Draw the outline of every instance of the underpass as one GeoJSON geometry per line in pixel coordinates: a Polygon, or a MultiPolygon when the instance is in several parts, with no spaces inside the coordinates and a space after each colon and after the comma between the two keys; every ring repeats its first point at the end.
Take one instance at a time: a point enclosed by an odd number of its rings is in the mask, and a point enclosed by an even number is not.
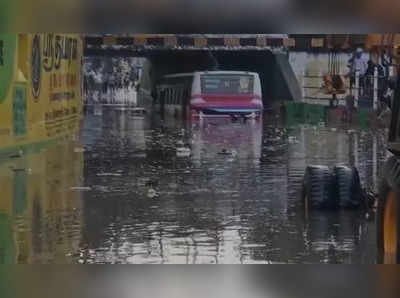
{"type": "Polygon", "coordinates": [[[294,73],[288,61],[288,51],[292,40],[282,35],[242,35],[238,36],[216,35],[193,36],[187,35],[182,36],[178,35],[153,35],[145,37],[139,36],[124,37],[90,36],[86,37],[85,50],[85,57],[146,57],[151,65],[146,75],[151,81],[147,83],[153,91],[157,80],[165,75],[176,73],[187,73],[196,71],[215,70],[233,70],[255,72],[259,73],[264,97],[264,103],[267,107],[277,100],[292,100],[297,101],[301,99],[301,92],[294,73]]]}
{"type": "MultiPolygon", "coordinates": [[[[164,75],[175,73],[218,69],[223,70],[238,70],[256,72],[260,74],[264,99],[264,105],[268,107],[276,101],[298,101],[323,99],[317,102],[325,102],[332,96],[321,89],[324,84],[323,75],[330,74],[329,61],[339,56],[338,65],[339,72],[346,85],[350,84],[344,75],[348,72],[348,61],[355,50],[360,47],[365,50],[365,60],[371,56],[375,61],[378,54],[377,49],[380,45],[390,46],[389,38],[381,39],[373,35],[325,34],[317,35],[241,34],[237,35],[217,34],[193,34],[189,35],[169,34],[136,34],[132,35],[86,35],[84,52],[86,57],[145,57],[150,65],[146,70],[144,75],[147,79],[148,89],[154,89],[155,82],[164,75]]],[[[350,94],[348,90],[342,97],[350,94]]]]}
{"type": "MultiPolygon", "coordinates": [[[[376,256],[375,223],[362,212],[305,212],[300,196],[305,166],[310,164],[335,165],[339,163],[358,167],[362,184],[375,187],[387,156],[387,129],[356,125],[336,124],[324,119],[322,111],[308,111],[309,119],[303,119],[295,113],[287,113],[285,119],[267,110],[262,119],[221,119],[214,121],[192,122],[172,117],[163,120],[158,113],[137,116],[125,111],[105,109],[103,114],[85,115],[81,137],[74,136],[28,153],[21,152],[0,161],[0,183],[3,187],[2,211],[3,244],[0,254],[13,262],[36,263],[307,263],[374,263],[376,256]]],[[[320,52],[319,56],[307,51],[307,45],[296,43],[299,48],[294,48],[287,42],[267,41],[265,46],[246,45],[241,40],[237,46],[224,44],[233,40],[225,38],[223,47],[214,40],[209,46],[166,46],[164,38],[144,41],[136,36],[129,46],[117,38],[101,38],[102,44],[86,44],[86,54],[101,57],[146,57],[152,65],[152,80],[164,74],[195,69],[232,68],[257,71],[263,74],[266,101],[279,99],[278,93],[271,95],[280,81],[297,80],[284,68],[293,65],[290,55],[296,58],[296,51],[303,51],[309,60],[317,60],[330,51],[315,40],[308,43],[320,52]]],[[[45,102],[45,96],[37,99],[45,102]]]]}

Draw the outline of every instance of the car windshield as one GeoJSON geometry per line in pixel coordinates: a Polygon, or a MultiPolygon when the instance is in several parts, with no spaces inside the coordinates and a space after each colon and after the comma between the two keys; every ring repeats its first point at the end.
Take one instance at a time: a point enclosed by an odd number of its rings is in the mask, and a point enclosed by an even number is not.
{"type": "Polygon", "coordinates": [[[254,85],[254,76],[250,75],[232,74],[221,74],[216,75],[201,75],[201,86],[203,94],[249,94],[253,93],[254,85]]]}

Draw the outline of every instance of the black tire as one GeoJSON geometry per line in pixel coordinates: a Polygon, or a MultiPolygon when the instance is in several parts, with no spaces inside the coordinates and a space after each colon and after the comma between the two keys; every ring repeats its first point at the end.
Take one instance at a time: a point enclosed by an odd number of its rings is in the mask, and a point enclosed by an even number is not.
{"type": "Polygon", "coordinates": [[[400,185],[400,159],[395,156],[389,159],[385,165],[379,190],[377,214],[376,213],[377,227],[377,237],[378,259],[378,263],[396,264],[400,263],[400,185]]]}
{"type": "Polygon", "coordinates": [[[323,166],[308,166],[306,169],[303,181],[302,199],[307,209],[331,209],[336,207],[333,200],[334,180],[334,175],[329,167],[323,166]]]}
{"type": "Polygon", "coordinates": [[[356,209],[366,206],[365,197],[362,190],[360,181],[359,174],[356,168],[350,168],[346,166],[335,166],[333,171],[335,176],[336,181],[335,186],[336,191],[334,200],[336,205],[341,209],[356,209]]]}

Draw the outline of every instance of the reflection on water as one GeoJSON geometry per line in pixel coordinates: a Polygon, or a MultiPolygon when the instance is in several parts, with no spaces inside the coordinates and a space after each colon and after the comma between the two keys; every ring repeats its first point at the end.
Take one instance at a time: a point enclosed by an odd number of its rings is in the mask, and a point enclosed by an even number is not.
{"type": "Polygon", "coordinates": [[[268,116],[262,121],[205,121],[189,124],[179,120],[135,117],[126,113],[109,111],[101,116],[88,115],[85,122],[82,145],[68,142],[51,146],[19,159],[0,161],[0,183],[2,194],[0,201],[0,262],[5,263],[254,263],[284,262],[375,263],[375,223],[366,221],[363,214],[355,212],[313,212],[306,218],[299,200],[299,193],[303,171],[307,164],[333,165],[339,163],[358,166],[363,184],[375,187],[381,167],[387,156],[385,148],[386,131],[364,131],[354,128],[307,126],[298,125],[291,128],[268,122],[268,116]],[[190,149],[190,156],[178,156],[176,148],[182,146],[190,149]],[[158,193],[158,197],[150,198],[148,194],[150,189],[158,193]]]}
{"type": "Polygon", "coordinates": [[[79,250],[81,235],[81,221],[82,202],[80,193],[72,192],[71,188],[80,183],[83,171],[83,153],[75,153],[74,149],[76,145],[71,142],[64,142],[44,148],[34,148],[34,152],[21,158],[10,160],[0,160],[0,186],[1,191],[0,206],[0,262],[8,264],[16,263],[69,263],[75,261],[68,257],[68,252],[79,250]]]}

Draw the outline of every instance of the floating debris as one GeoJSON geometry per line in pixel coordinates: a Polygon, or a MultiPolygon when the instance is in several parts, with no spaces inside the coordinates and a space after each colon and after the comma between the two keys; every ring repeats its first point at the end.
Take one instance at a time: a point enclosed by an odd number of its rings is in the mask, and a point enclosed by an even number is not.
{"type": "Polygon", "coordinates": [[[96,192],[97,191],[105,193],[110,192],[113,190],[109,190],[111,189],[105,186],[99,185],[95,185],[97,186],[93,186],[93,188],[96,192]]]}
{"type": "Polygon", "coordinates": [[[156,186],[160,185],[159,184],[159,181],[155,179],[149,179],[145,182],[145,186],[151,187],[156,186]]]}
{"type": "Polygon", "coordinates": [[[223,149],[217,154],[222,155],[236,156],[237,154],[238,153],[234,150],[230,150],[223,148],[225,149],[223,149]]]}
{"type": "Polygon", "coordinates": [[[150,188],[147,193],[147,197],[151,199],[159,197],[159,193],[155,190],[152,188],[150,188]]]}
{"type": "Polygon", "coordinates": [[[300,143],[295,136],[289,136],[288,139],[289,144],[298,144],[300,143]]]}
{"type": "Polygon", "coordinates": [[[170,183],[169,182],[168,187],[172,189],[176,189],[180,187],[179,186],[177,183],[170,183]]]}
{"type": "Polygon", "coordinates": [[[145,158],[147,157],[147,153],[146,152],[142,152],[140,153],[133,153],[131,156],[131,157],[136,158],[145,158]]]}
{"type": "Polygon", "coordinates": [[[20,150],[14,154],[10,155],[9,158],[18,158],[22,157],[24,153],[22,152],[24,151],[20,150]]]}
{"type": "Polygon", "coordinates": [[[263,148],[267,151],[273,152],[277,151],[275,147],[273,146],[267,146],[263,148]]]}
{"type": "Polygon", "coordinates": [[[94,115],[97,116],[102,116],[103,114],[102,106],[96,106],[94,109],[94,115]]]}
{"type": "Polygon", "coordinates": [[[142,116],[139,118],[144,119],[143,115],[144,115],[148,112],[143,108],[132,108],[131,110],[131,114],[134,116],[142,116]]]}
{"type": "Polygon", "coordinates": [[[82,153],[86,151],[84,150],[86,149],[82,148],[76,147],[78,148],[74,148],[74,153],[82,153]]]}
{"type": "Polygon", "coordinates": [[[93,189],[90,187],[71,187],[70,190],[75,191],[90,191],[93,189]]]}
{"type": "Polygon", "coordinates": [[[277,142],[281,140],[281,137],[277,136],[275,137],[271,138],[273,137],[269,138],[268,139],[268,140],[273,142],[277,142]]]}
{"type": "Polygon", "coordinates": [[[252,119],[256,119],[257,117],[257,116],[254,112],[252,113],[251,114],[247,116],[247,118],[252,119]]]}
{"type": "Polygon", "coordinates": [[[100,177],[106,177],[111,176],[118,177],[122,176],[122,174],[118,173],[98,173],[97,176],[100,177]]]}
{"type": "Polygon", "coordinates": [[[189,148],[184,147],[180,147],[176,149],[176,153],[177,157],[189,157],[191,154],[191,149],[189,148]]]}

